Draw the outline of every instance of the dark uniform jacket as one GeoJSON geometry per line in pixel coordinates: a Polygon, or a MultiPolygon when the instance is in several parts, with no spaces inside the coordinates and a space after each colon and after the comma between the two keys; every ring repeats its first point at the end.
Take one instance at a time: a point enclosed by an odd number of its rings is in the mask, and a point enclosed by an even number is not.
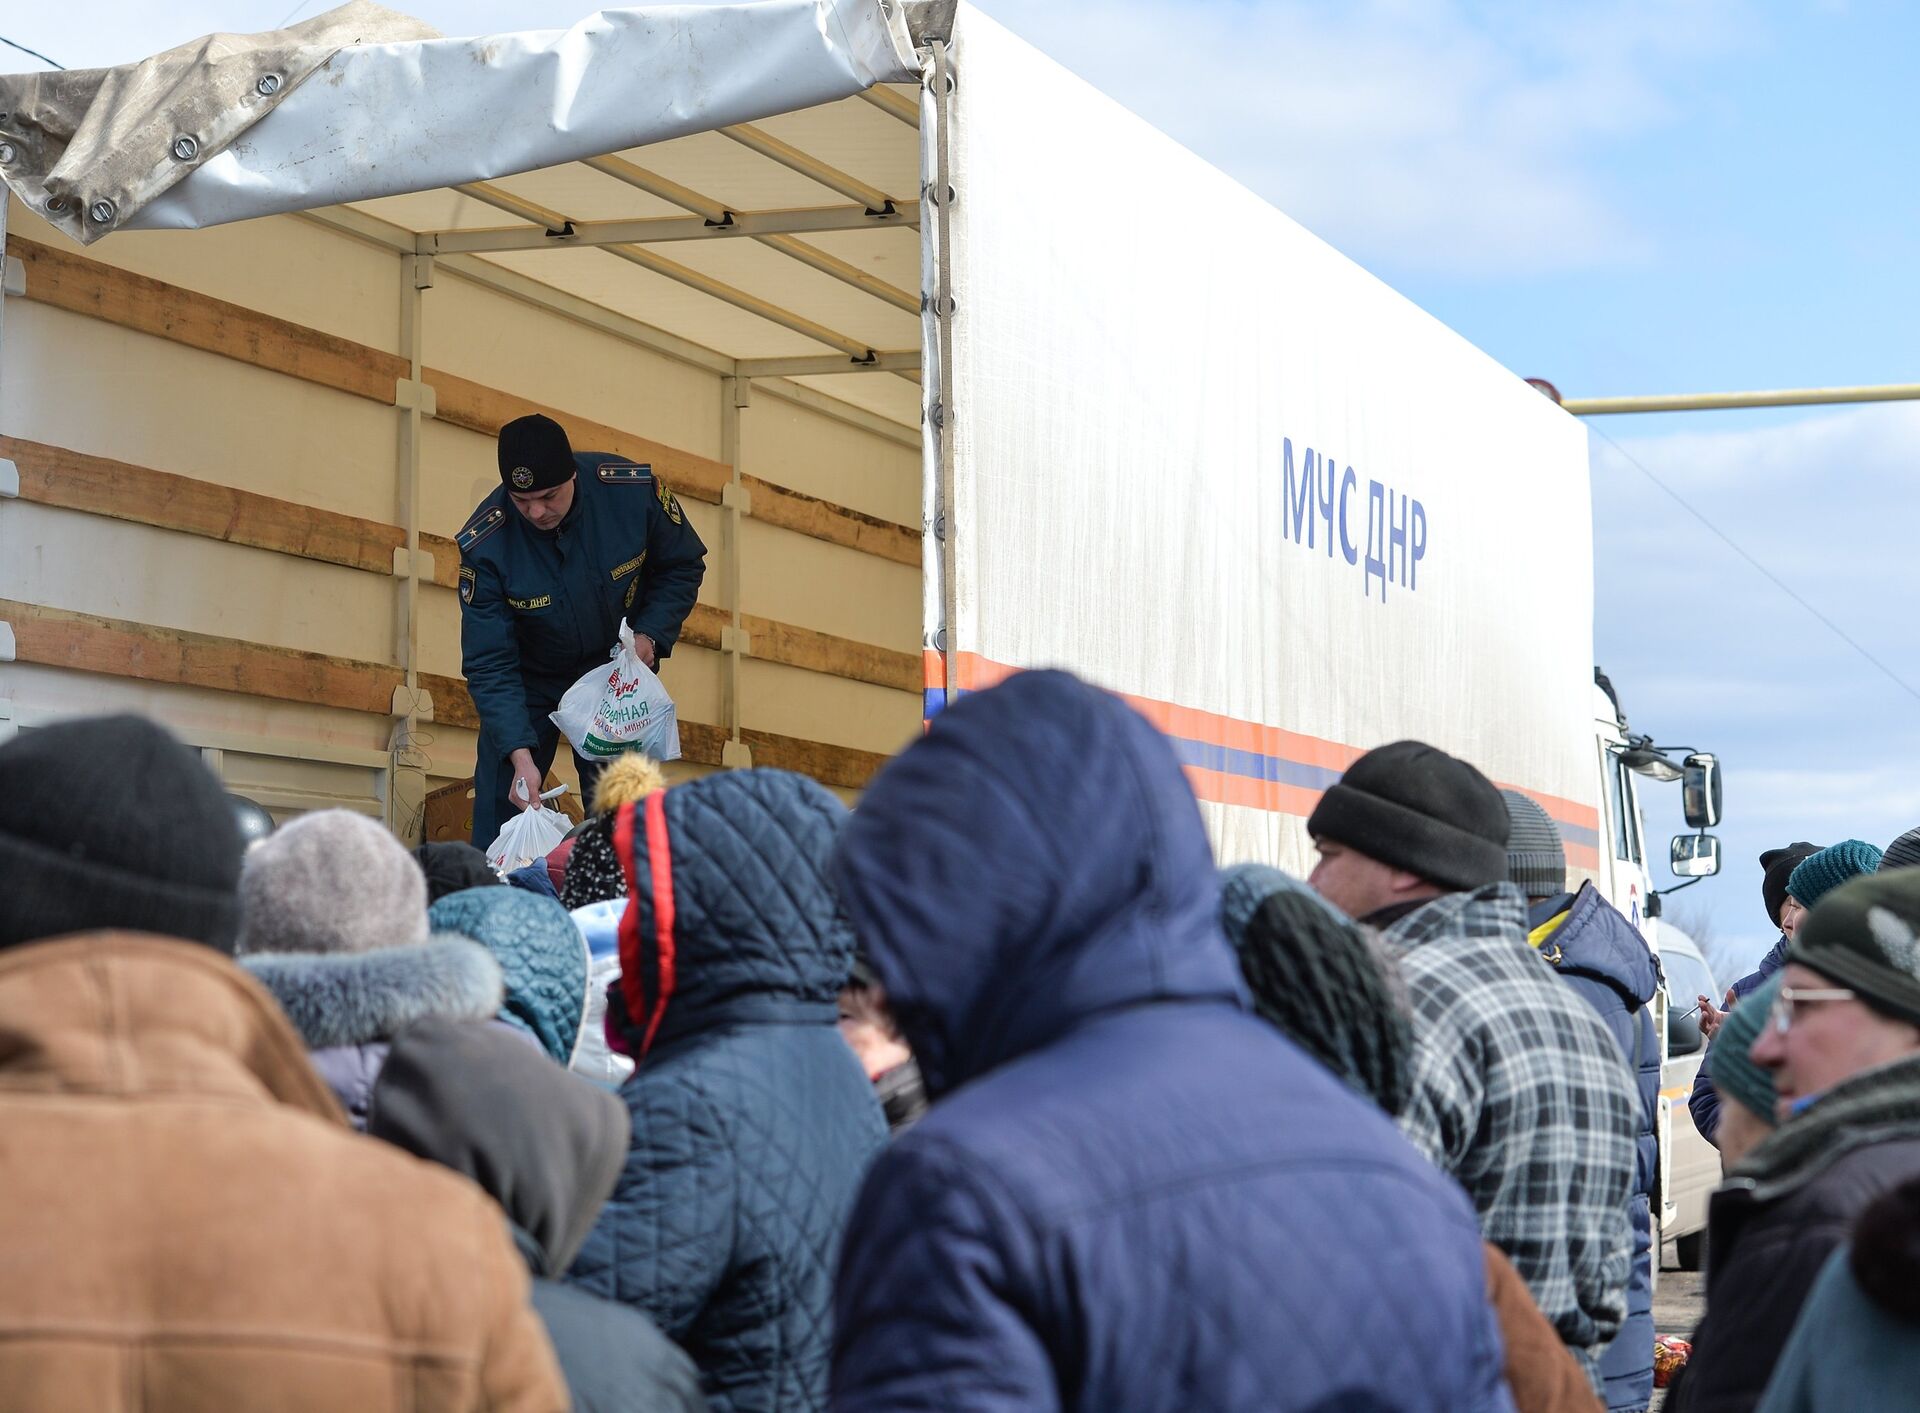
{"type": "Polygon", "coordinates": [[[541,532],[514,509],[503,486],[488,495],[459,534],[463,670],[491,752],[500,757],[536,745],[535,714],[551,711],[568,686],[610,654],[623,619],[653,640],[661,659],[669,655],[704,577],[705,547],[667,486],[646,466],[601,453],[576,453],[575,506],[557,530],[541,532]]]}

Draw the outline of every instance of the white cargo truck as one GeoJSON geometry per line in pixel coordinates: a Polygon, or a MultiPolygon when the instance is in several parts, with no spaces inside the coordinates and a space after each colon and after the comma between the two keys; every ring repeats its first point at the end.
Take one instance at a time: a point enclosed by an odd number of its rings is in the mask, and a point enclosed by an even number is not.
{"type": "MultiPolygon", "coordinates": [[[[336,803],[419,833],[426,796],[471,775],[475,719],[459,676],[455,534],[493,477],[492,432],[515,414],[546,410],[587,447],[645,460],[678,493],[711,550],[703,597],[664,676],[680,705],[686,771],[758,763],[807,770],[850,796],[943,705],[1019,669],[1061,664],[1128,696],[1175,741],[1223,856],[1310,867],[1304,821],[1319,793],[1366,747],[1408,736],[1434,741],[1538,799],[1561,826],[1574,879],[1590,878],[1638,922],[1652,902],[1634,772],[1678,773],[1595,687],[1587,433],[1572,417],[1364,270],[970,6],[867,0],[775,0],[754,4],[605,11],[564,32],[445,39],[362,3],[275,34],[183,49],[121,72],[0,79],[7,287],[0,352],[0,732],[111,705],[151,710],[201,747],[230,782],[282,812],[336,803]]],[[[1690,824],[1710,825],[1718,778],[1705,757],[1689,769],[1690,824]]],[[[1682,835],[1673,855],[1692,876],[1718,866],[1710,838],[1682,835]]]]}

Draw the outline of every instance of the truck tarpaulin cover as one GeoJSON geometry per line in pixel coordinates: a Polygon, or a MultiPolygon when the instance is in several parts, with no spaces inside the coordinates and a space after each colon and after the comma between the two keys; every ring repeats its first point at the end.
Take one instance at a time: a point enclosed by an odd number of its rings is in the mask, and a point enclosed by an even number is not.
{"type": "MultiPolygon", "coordinates": [[[[1010,669],[1066,664],[1135,699],[1177,742],[1224,857],[1310,866],[1303,815],[1359,751],[1404,736],[1422,737],[1543,798],[1572,841],[1594,840],[1597,775],[1592,730],[1592,567],[1586,439],[1582,426],[1505,369],[1249,192],[967,6],[960,9],[950,49],[952,366],[948,371],[952,504],[927,554],[928,706],[988,684],[1010,669]],[[952,639],[940,633],[950,596],[952,639]]],[[[937,452],[926,476],[929,524],[940,510],[937,452]]]]}
{"type": "Polygon", "coordinates": [[[122,69],[0,77],[0,174],[17,197],[75,238],[88,242],[117,229],[190,228],[507,176],[842,99],[882,81],[918,81],[919,67],[900,9],[874,0],[760,0],[756,3],[607,9],[566,30],[463,39],[438,38],[421,23],[358,0],[306,23],[259,36],[214,35],[122,69]]]}

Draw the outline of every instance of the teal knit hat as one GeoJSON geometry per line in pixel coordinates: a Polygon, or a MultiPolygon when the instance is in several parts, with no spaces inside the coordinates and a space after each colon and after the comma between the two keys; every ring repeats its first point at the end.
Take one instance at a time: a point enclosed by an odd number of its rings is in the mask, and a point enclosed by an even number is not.
{"type": "Polygon", "coordinates": [[[1738,1100],[1742,1106],[1771,1125],[1776,1123],[1776,1093],[1772,1074],[1751,1059],[1749,1051],[1759,1037],[1782,984],[1782,976],[1777,973],[1730,1008],[1708,1052],[1708,1070],[1713,1083],[1723,1094],[1738,1100]]]}
{"type": "Polygon", "coordinates": [[[1787,892],[1809,910],[1829,891],[1855,877],[1875,872],[1881,863],[1882,850],[1860,839],[1849,839],[1819,851],[1800,862],[1789,877],[1787,892]]]}

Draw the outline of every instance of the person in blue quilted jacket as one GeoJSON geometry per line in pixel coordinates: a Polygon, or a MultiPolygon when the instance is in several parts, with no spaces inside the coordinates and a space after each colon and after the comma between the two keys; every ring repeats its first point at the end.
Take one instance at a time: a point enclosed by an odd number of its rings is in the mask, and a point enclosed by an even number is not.
{"type": "Polygon", "coordinates": [[[1510,1410],[1477,1221],[1461,1189],[1418,1155],[1382,1111],[1253,1013],[1219,917],[1219,888],[1199,810],[1170,744],[1124,702],[1060,672],[1031,672],[951,705],[875,782],[843,834],[834,872],[860,944],[922,1069],[932,1108],[881,1153],[861,1190],[835,1286],[834,1413],[955,1410],[959,1413],[1285,1413],[1307,1409],[1510,1410]]]}
{"type": "Polygon", "coordinates": [[[708,777],[622,804],[611,816],[611,843],[630,898],[619,931],[620,978],[609,988],[608,1029],[637,1066],[619,1090],[632,1116],[632,1145],[615,1191],[567,1274],[571,1283],[642,1310],[693,1356],[714,1413],[806,1413],[826,1407],[833,1272],[857,1184],[887,1131],[871,1085],[837,1028],[837,998],[852,969],[854,940],[826,878],[830,857],[848,811],[824,786],[789,772],[754,768],[708,777]]]}

